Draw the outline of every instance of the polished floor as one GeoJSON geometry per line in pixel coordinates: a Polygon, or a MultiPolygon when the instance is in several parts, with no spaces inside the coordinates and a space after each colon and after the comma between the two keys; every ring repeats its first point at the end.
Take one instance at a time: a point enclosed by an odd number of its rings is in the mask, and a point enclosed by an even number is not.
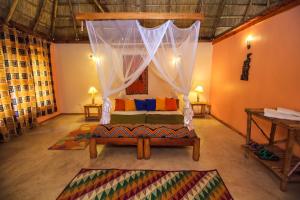
{"type": "Polygon", "coordinates": [[[13,199],[31,200],[36,199],[40,200],[47,199],[52,200],[56,198],[67,184],[76,174],[82,168],[113,168],[140,169],[185,170],[191,169],[196,170],[204,170],[217,169],[221,175],[233,197],[238,200],[255,200],[300,199],[300,184],[290,184],[288,188],[288,192],[284,193],[279,190],[279,180],[271,173],[253,159],[245,159],[241,147],[244,142],[244,138],[240,136],[214,119],[196,119],[194,122],[197,132],[201,139],[201,155],[199,163],[192,160],[192,148],[154,148],[152,151],[152,156],[150,160],[136,160],[136,151],[134,147],[126,147],[98,146],[99,153],[98,158],[90,161],[88,149],[84,150],[70,150],[66,151],[52,150],[48,150],[48,147],[55,143],[59,139],[70,131],[78,128],[80,124],[85,123],[82,116],[75,115],[73,116],[67,115],[65,116],[60,116],[44,123],[35,129],[19,137],[13,139],[8,143],[0,144],[0,199],[8,200],[13,199]]]}

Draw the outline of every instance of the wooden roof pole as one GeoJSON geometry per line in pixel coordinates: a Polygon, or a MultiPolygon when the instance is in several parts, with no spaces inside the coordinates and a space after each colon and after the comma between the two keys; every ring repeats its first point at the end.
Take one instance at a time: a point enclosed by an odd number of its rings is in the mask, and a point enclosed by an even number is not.
{"type": "Polygon", "coordinates": [[[51,28],[51,39],[54,39],[55,27],[55,23],[57,15],[58,1],[59,0],[54,0],[53,5],[52,15],[51,28]]]}
{"type": "Polygon", "coordinates": [[[72,0],[68,0],[69,6],[69,7],[71,14],[73,22],[73,27],[75,35],[75,40],[79,40],[78,35],[78,33],[76,21],[74,13],[73,8],[71,1],[72,0]]]}
{"type": "Polygon", "coordinates": [[[125,0],[123,0],[123,11],[126,12],[127,10],[127,1],[125,0]]]}
{"type": "Polygon", "coordinates": [[[76,14],[76,19],[79,20],[126,20],[145,19],[149,19],[174,20],[180,19],[195,20],[201,20],[204,18],[202,13],[165,13],[145,12],[112,12],[108,13],[80,13],[76,14]]]}
{"type": "Polygon", "coordinates": [[[10,20],[13,15],[19,1],[20,0],[13,0],[12,4],[7,15],[5,19],[5,23],[8,24],[10,20]]]}
{"type": "Polygon", "coordinates": [[[220,21],[221,17],[223,13],[223,11],[225,7],[226,2],[227,1],[223,0],[219,3],[218,7],[216,19],[215,18],[214,23],[212,29],[213,29],[212,31],[211,38],[214,38],[216,33],[217,27],[220,21]]]}
{"type": "Polygon", "coordinates": [[[248,15],[249,9],[251,8],[253,1],[251,0],[249,0],[248,4],[245,11],[244,15],[242,19],[242,21],[245,21],[248,15]]]}
{"type": "Polygon", "coordinates": [[[103,8],[97,0],[93,0],[98,9],[103,13],[105,12],[103,8]]]}
{"type": "Polygon", "coordinates": [[[33,28],[33,32],[35,32],[38,25],[40,19],[42,15],[43,11],[45,8],[45,7],[47,0],[43,0],[42,2],[42,6],[41,4],[40,8],[38,12],[38,16],[34,18],[36,19],[35,20],[33,28]]]}

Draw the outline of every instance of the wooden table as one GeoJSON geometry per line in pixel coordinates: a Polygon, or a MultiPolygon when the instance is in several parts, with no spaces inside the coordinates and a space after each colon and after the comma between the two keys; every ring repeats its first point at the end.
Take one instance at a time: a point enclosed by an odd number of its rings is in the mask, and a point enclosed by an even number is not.
{"type": "Polygon", "coordinates": [[[206,117],[206,115],[210,114],[211,106],[210,104],[201,102],[193,102],[195,103],[191,103],[192,108],[194,113],[194,117],[197,118],[202,118],[206,117]],[[200,109],[195,109],[198,107],[200,107],[200,109]]]}
{"type": "Polygon", "coordinates": [[[86,121],[93,120],[99,120],[101,119],[102,109],[102,105],[100,104],[86,104],[88,105],[84,105],[84,109],[85,119],[86,121]],[[91,109],[95,109],[96,107],[97,112],[92,114],[91,109]]]}
{"type": "Polygon", "coordinates": [[[288,182],[300,182],[300,171],[298,166],[300,165],[300,159],[293,155],[293,148],[295,141],[299,141],[300,135],[300,122],[289,120],[273,118],[264,116],[264,112],[263,109],[252,109],[248,108],[244,110],[247,114],[247,118],[246,145],[244,146],[246,150],[246,155],[251,155],[263,164],[280,178],[281,182],[280,184],[280,188],[282,191],[286,191],[288,182]],[[279,161],[266,161],[260,159],[247,147],[251,140],[251,128],[252,122],[255,124],[263,135],[263,136],[267,138],[268,142],[265,146],[265,148],[271,151],[281,158],[279,161]],[[288,134],[287,139],[284,140],[274,141],[277,126],[283,127],[288,130],[288,134]],[[255,117],[269,121],[271,124],[270,136],[268,136],[258,124],[255,120],[255,117]],[[284,150],[281,149],[274,144],[282,142],[286,142],[286,149],[284,150]]]}

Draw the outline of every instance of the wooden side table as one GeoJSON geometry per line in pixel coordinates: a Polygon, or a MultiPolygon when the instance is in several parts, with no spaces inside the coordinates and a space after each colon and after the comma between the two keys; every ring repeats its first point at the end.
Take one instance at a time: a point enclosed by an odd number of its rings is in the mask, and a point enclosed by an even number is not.
{"type": "Polygon", "coordinates": [[[211,105],[207,103],[195,102],[193,103],[191,103],[192,108],[194,113],[194,117],[197,118],[205,118],[209,113],[210,115],[211,105]]]}
{"type": "Polygon", "coordinates": [[[299,170],[300,162],[300,158],[293,154],[293,147],[295,143],[299,141],[300,135],[300,122],[290,120],[282,119],[278,119],[264,116],[264,109],[254,109],[246,108],[245,111],[247,115],[246,145],[244,146],[246,151],[246,157],[251,156],[260,162],[276,175],[278,176],[281,181],[280,184],[280,188],[282,191],[286,191],[288,182],[300,182],[300,175],[299,170]],[[263,146],[280,157],[280,161],[268,161],[259,159],[255,154],[249,147],[251,136],[252,122],[259,130],[262,134],[269,142],[263,146]],[[277,126],[287,129],[287,139],[275,141],[275,137],[276,131],[277,126]],[[269,136],[259,125],[256,120],[256,117],[267,121],[271,123],[271,128],[269,136]],[[286,147],[285,150],[280,149],[276,144],[280,143],[284,142],[286,147]]]}
{"type": "Polygon", "coordinates": [[[84,109],[85,119],[86,121],[93,120],[99,120],[101,119],[102,109],[102,105],[100,104],[86,104],[88,105],[84,105],[84,109]],[[91,110],[92,109],[96,109],[97,111],[96,113],[92,113],[91,110]]]}

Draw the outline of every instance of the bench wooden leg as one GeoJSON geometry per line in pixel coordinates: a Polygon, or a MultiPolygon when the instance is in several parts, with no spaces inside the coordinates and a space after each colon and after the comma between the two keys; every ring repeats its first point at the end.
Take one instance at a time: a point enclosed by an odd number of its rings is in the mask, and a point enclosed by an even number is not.
{"type": "Polygon", "coordinates": [[[143,139],[142,138],[138,138],[137,141],[137,159],[143,159],[143,139]]]}
{"type": "Polygon", "coordinates": [[[96,139],[95,138],[91,138],[90,141],[89,148],[90,154],[90,158],[93,159],[97,157],[97,152],[96,143],[96,139]]]}
{"type": "Polygon", "coordinates": [[[150,159],[151,154],[150,145],[150,139],[149,138],[145,138],[144,141],[144,158],[146,159],[150,159]]]}
{"type": "Polygon", "coordinates": [[[194,140],[193,149],[193,159],[194,161],[198,161],[200,156],[200,140],[199,138],[195,138],[194,140]]]}

